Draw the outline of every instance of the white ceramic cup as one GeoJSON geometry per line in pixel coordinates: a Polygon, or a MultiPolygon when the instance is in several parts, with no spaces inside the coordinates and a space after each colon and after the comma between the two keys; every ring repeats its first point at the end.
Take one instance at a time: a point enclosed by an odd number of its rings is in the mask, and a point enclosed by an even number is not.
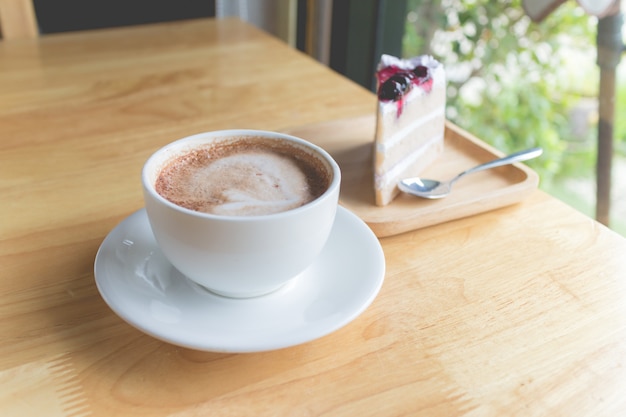
{"type": "Polygon", "coordinates": [[[142,175],[145,205],[150,224],[160,249],[175,268],[191,280],[217,294],[229,297],[242,298],[258,296],[272,292],[296,277],[313,264],[325,245],[333,226],[338,203],[341,175],[339,166],[328,153],[321,148],[300,138],[273,132],[253,130],[226,130],[203,133],[184,138],[169,144],[155,152],[144,165],[142,175]],[[195,148],[229,138],[242,136],[258,137],[287,142],[321,161],[331,179],[328,187],[323,194],[311,202],[297,208],[273,214],[250,216],[208,214],[181,207],[163,198],[155,189],[155,183],[161,170],[171,161],[195,148]]]}

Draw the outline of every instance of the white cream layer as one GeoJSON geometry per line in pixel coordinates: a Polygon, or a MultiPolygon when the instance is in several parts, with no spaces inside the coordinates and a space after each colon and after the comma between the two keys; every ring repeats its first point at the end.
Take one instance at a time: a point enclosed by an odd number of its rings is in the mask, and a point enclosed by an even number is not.
{"type": "Polygon", "coordinates": [[[431,137],[428,141],[401,160],[383,175],[375,175],[375,186],[378,190],[388,185],[391,181],[395,180],[399,175],[411,166],[421,157],[423,153],[430,149],[431,146],[438,141],[443,140],[443,133],[431,137]]]}
{"type": "Polygon", "coordinates": [[[428,114],[417,119],[394,134],[389,138],[383,142],[376,142],[376,150],[381,152],[385,152],[396,145],[411,132],[415,130],[424,124],[429,122],[431,120],[444,114],[445,109],[441,107],[428,114]]]}

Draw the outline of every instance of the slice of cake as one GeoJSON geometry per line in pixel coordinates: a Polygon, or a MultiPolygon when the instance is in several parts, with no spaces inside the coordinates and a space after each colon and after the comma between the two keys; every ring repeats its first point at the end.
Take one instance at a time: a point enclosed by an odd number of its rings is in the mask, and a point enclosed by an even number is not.
{"type": "Polygon", "coordinates": [[[403,178],[417,176],[442,153],[445,127],[446,81],[443,65],[430,56],[425,55],[405,60],[388,55],[382,55],[377,71],[378,87],[378,102],[374,157],[374,179],[376,202],[377,206],[385,206],[400,192],[396,184],[403,178]]]}

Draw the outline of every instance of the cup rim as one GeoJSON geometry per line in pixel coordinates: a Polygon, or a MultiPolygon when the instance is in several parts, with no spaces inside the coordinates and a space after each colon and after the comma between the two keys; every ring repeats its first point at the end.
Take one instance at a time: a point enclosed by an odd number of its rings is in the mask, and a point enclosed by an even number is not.
{"type": "Polygon", "coordinates": [[[162,146],[151,154],[142,167],[141,179],[144,190],[161,203],[174,210],[197,217],[211,219],[217,219],[227,221],[235,221],[239,222],[273,218],[278,218],[291,216],[320,204],[341,185],[341,171],[339,165],[329,153],[321,147],[304,139],[284,133],[264,130],[248,129],[226,129],[224,130],[206,131],[181,138],[162,146]],[[230,215],[216,214],[197,211],[180,206],[166,199],[156,191],[154,181],[150,180],[153,171],[149,168],[155,164],[162,154],[172,149],[180,148],[186,143],[205,139],[225,136],[258,136],[273,139],[286,139],[313,150],[325,160],[332,170],[332,178],[326,190],[319,196],[313,200],[299,207],[275,213],[251,215],[230,215]]]}

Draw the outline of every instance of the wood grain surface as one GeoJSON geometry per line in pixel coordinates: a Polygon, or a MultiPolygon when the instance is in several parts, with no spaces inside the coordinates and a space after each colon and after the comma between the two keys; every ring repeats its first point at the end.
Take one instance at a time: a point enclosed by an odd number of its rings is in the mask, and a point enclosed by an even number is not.
{"type": "Polygon", "coordinates": [[[626,239],[542,192],[536,190],[518,204],[381,239],[387,265],[386,280],[377,299],[358,319],[335,333],[309,343],[277,351],[235,355],[194,351],[163,343],[127,325],[106,306],[95,287],[92,264],[99,244],[117,223],[143,205],[139,175],[144,159],[165,143],[196,132],[226,128],[252,128],[285,131],[337,119],[371,115],[376,107],[374,95],[260,31],[235,20],[200,20],[0,42],[0,414],[4,416],[440,416],[626,416],[626,239]]]}

